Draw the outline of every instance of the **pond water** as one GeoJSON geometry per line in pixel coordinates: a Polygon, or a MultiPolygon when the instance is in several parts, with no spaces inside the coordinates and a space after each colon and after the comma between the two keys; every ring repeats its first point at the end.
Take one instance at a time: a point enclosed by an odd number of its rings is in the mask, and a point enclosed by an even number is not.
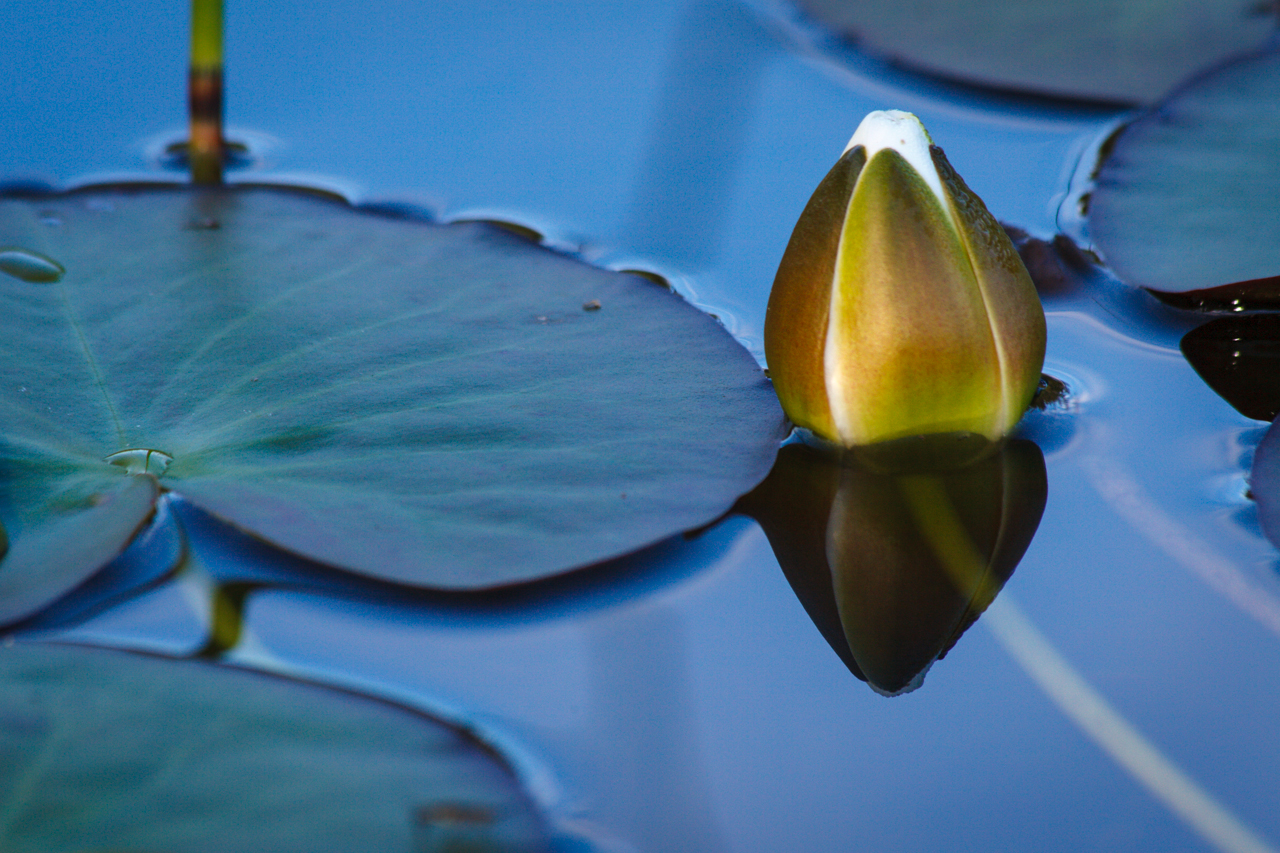
{"type": "MultiPolygon", "coordinates": [[[[175,499],[168,508],[185,524],[198,565],[78,624],[32,635],[186,655],[206,647],[212,586],[251,580],[241,635],[226,660],[390,698],[469,723],[513,758],[567,851],[992,850],[1279,850],[1280,588],[1276,556],[1246,495],[1250,458],[1266,424],[1243,417],[1204,384],[1177,348],[1189,323],[1100,275],[1083,287],[1048,299],[1048,373],[1068,384],[1066,403],[1027,416],[1021,432],[1044,452],[1048,497],[1033,540],[999,597],[912,692],[886,698],[850,673],[798,601],[760,525],[744,515],[565,579],[486,598],[403,595],[324,574],[301,588],[310,567],[267,550],[175,499]]],[[[1088,241],[1068,198],[1087,154],[1124,115],[1120,111],[985,94],[912,76],[833,44],[779,7],[701,0],[630,3],[333,3],[230,3],[227,14],[228,122],[255,155],[235,179],[303,182],[337,189],[357,202],[402,202],[451,218],[495,217],[525,224],[603,267],[652,269],[721,321],[761,360],[764,310],[773,273],[800,210],[864,113],[885,107],[914,111],[997,218],[1047,239],[1061,226],[1088,241]]],[[[129,2],[105,15],[94,6],[37,0],[10,22],[1,97],[0,180],[64,184],[161,174],[163,145],[182,136],[186,10],[129,2]]]]}

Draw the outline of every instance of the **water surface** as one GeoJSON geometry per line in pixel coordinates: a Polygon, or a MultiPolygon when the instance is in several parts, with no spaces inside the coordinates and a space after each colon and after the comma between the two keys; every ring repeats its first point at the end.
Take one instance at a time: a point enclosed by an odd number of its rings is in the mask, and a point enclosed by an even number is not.
{"type": "MultiPolygon", "coordinates": [[[[605,851],[891,851],[1270,850],[1280,845],[1280,764],[1274,724],[1280,701],[1280,595],[1275,551],[1260,534],[1244,478],[1263,424],[1238,414],[1198,378],[1176,347],[1181,331],[1129,317],[1123,304],[1085,294],[1050,302],[1048,372],[1068,382],[1068,407],[1029,417],[1023,434],[1042,445],[1049,495],[1034,541],[998,599],[913,693],[886,699],[853,676],[807,617],[757,524],[741,516],[560,585],[486,604],[270,587],[249,595],[245,631],[229,659],[411,702],[472,722],[514,756],[571,848],[605,851]],[[1082,693],[1062,688],[1061,662],[1165,764],[1135,759],[1072,716],[1082,693]],[[1173,766],[1192,788],[1161,788],[1173,766]]],[[[999,219],[1049,237],[1082,152],[1105,132],[1117,112],[978,94],[912,77],[825,42],[775,9],[728,2],[383,4],[309,4],[230,3],[227,43],[229,125],[248,130],[260,156],[242,179],[306,180],[341,189],[357,201],[392,200],[429,208],[442,217],[496,216],[527,224],[602,265],[655,269],[726,324],[760,359],[764,305],[775,267],[800,209],[867,110],[911,109],[999,219]]],[[[185,26],[180,12],[139,3],[112,9],[39,0],[11,18],[2,111],[14,124],[0,139],[0,178],[64,183],[157,172],[156,142],[181,136],[185,26]]],[[[58,636],[186,654],[205,645],[210,582],[297,568],[177,505],[206,573],[185,574],[58,636]]]]}

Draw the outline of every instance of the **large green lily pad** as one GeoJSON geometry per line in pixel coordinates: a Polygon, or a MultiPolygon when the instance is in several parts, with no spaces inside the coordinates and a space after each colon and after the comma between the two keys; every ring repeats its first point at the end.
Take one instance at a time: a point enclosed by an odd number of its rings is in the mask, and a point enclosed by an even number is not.
{"type": "Polygon", "coordinates": [[[74,536],[57,532],[90,512],[130,476],[146,478],[273,544],[314,560],[383,579],[447,589],[485,588],[529,580],[618,556],[716,518],[768,473],[785,420],[755,360],[713,319],[641,277],[603,271],[482,224],[444,226],[365,213],[316,194],[261,188],[195,190],[121,187],[0,201],[0,242],[65,268],[60,279],[0,274],[0,517],[14,555],[35,549],[49,561],[78,548],[86,553],[72,579],[110,559],[152,510],[148,499],[107,523],[79,522],[74,536]]]}
{"type": "MultiPolygon", "coordinates": [[[[1280,119],[1280,54],[1275,52],[1235,62],[1199,79],[1121,131],[1099,169],[1089,205],[1090,232],[1111,267],[1127,282],[1159,291],[1184,293],[1236,283],[1238,304],[1251,301],[1275,302],[1280,283],[1280,119]]],[[[1226,295],[1218,293],[1215,301],[1230,302],[1226,295]]]]}
{"type": "Polygon", "coordinates": [[[0,568],[0,625],[42,609],[61,596],[65,590],[80,585],[121,552],[136,535],[153,510],[158,491],[155,479],[149,476],[121,478],[110,492],[93,496],[85,508],[72,512],[57,512],[48,520],[25,532],[3,558],[0,568]]]}
{"type": "Polygon", "coordinates": [[[1262,46],[1275,30],[1275,15],[1255,0],[1015,0],[796,0],[807,13],[866,48],[923,71],[981,85],[1094,100],[1133,102],[1151,102],[1192,74],[1225,59],[1262,46]]]}
{"type": "Polygon", "coordinates": [[[10,853],[61,851],[164,851],[190,853],[437,850],[540,851],[548,849],[545,825],[507,765],[485,745],[434,718],[397,706],[249,672],[103,650],[18,645],[0,649],[0,848],[10,853]]]}

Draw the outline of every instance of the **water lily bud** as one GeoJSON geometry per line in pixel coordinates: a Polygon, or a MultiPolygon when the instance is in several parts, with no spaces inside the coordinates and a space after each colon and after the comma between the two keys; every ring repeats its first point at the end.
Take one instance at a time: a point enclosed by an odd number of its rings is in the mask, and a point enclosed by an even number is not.
{"type": "Polygon", "coordinates": [[[1033,284],[1005,231],[951,167],[914,115],[897,111],[870,113],[859,126],[841,158],[819,185],[797,223],[775,278],[765,321],[765,350],[776,391],[790,420],[820,436],[850,447],[921,435],[970,432],[997,441],[1017,423],[1037,389],[1045,351],[1045,319],[1033,284]]]}

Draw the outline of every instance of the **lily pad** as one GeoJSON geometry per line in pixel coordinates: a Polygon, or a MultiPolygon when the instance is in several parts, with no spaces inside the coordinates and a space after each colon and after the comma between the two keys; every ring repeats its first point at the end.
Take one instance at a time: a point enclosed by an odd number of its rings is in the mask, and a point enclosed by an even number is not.
{"type": "Polygon", "coordinates": [[[805,12],[863,47],[928,73],[997,88],[1104,101],[1147,102],[1159,97],[1188,76],[1225,59],[1261,47],[1275,30],[1275,17],[1255,0],[1081,0],[1069,4],[1056,0],[973,0],[963,3],[941,0],[796,0],[805,12]]]}
{"type": "MultiPolygon", "coordinates": [[[[0,201],[0,241],[57,263],[65,272],[55,282],[0,275],[0,518],[15,554],[28,546],[51,559],[73,547],[71,537],[40,536],[52,524],[70,523],[130,476],[157,477],[161,487],[257,536],[309,559],[383,579],[434,588],[477,589],[522,582],[622,555],[717,517],[768,473],[784,423],[776,398],[754,359],[713,319],[640,277],[604,271],[481,223],[445,226],[367,213],[318,194],[262,188],[183,189],[115,187],[0,201]]],[[[76,536],[104,538],[109,526],[85,522],[76,536]]],[[[67,577],[81,576],[108,548],[100,547],[67,577]]]]}
{"type": "Polygon", "coordinates": [[[1206,383],[1211,388],[1243,415],[1257,420],[1272,421],[1280,414],[1280,314],[1256,314],[1244,316],[1217,318],[1185,334],[1179,346],[1187,360],[1206,383]]]}
{"type": "Polygon", "coordinates": [[[202,851],[361,851],[426,850],[547,851],[546,826],[507,765],[488,747],[454,727],[407,708],[241,670],[92,649],[17,645],[0,652],[0,814],[0,847],[11,853],[59,850],[202,851]]]}
{"type": "Polygon", "coordinates": [[[1250,492],[1257,506],[1260,525],[1266,537],[1275,547],[1280,548],[1280,431],[1274,421],[1256,448],[1250,475],[1250,492]]]}
{"type": "Polygon", "coordinates": [[[3,557],[0,574],[0,625],[41,609],[56,600],[66,589],[77,586],[122,552],[152,513],[158,491],[155,479],[146,475],[124,478],[111,489],[77,511],[61,512],[25,531],[3,557]]]}
{"type": "Polygon", "coordinates": [[[1237,310],[1244,305],[1276,303],[1280,288],[1280,169],[1276,140],[1280,137],[1280,53],[1274,52],[1234,62],[1193,82],[1158,107],[1127,126],[1114,141],[1099,168],[1088,211],[1092,236],[1111,267],[1127,282],[1158,291],[1185,293],[1236,284],[1234,298],[1217,291],[1210,301],[1233,302],[1237,310]]]}

